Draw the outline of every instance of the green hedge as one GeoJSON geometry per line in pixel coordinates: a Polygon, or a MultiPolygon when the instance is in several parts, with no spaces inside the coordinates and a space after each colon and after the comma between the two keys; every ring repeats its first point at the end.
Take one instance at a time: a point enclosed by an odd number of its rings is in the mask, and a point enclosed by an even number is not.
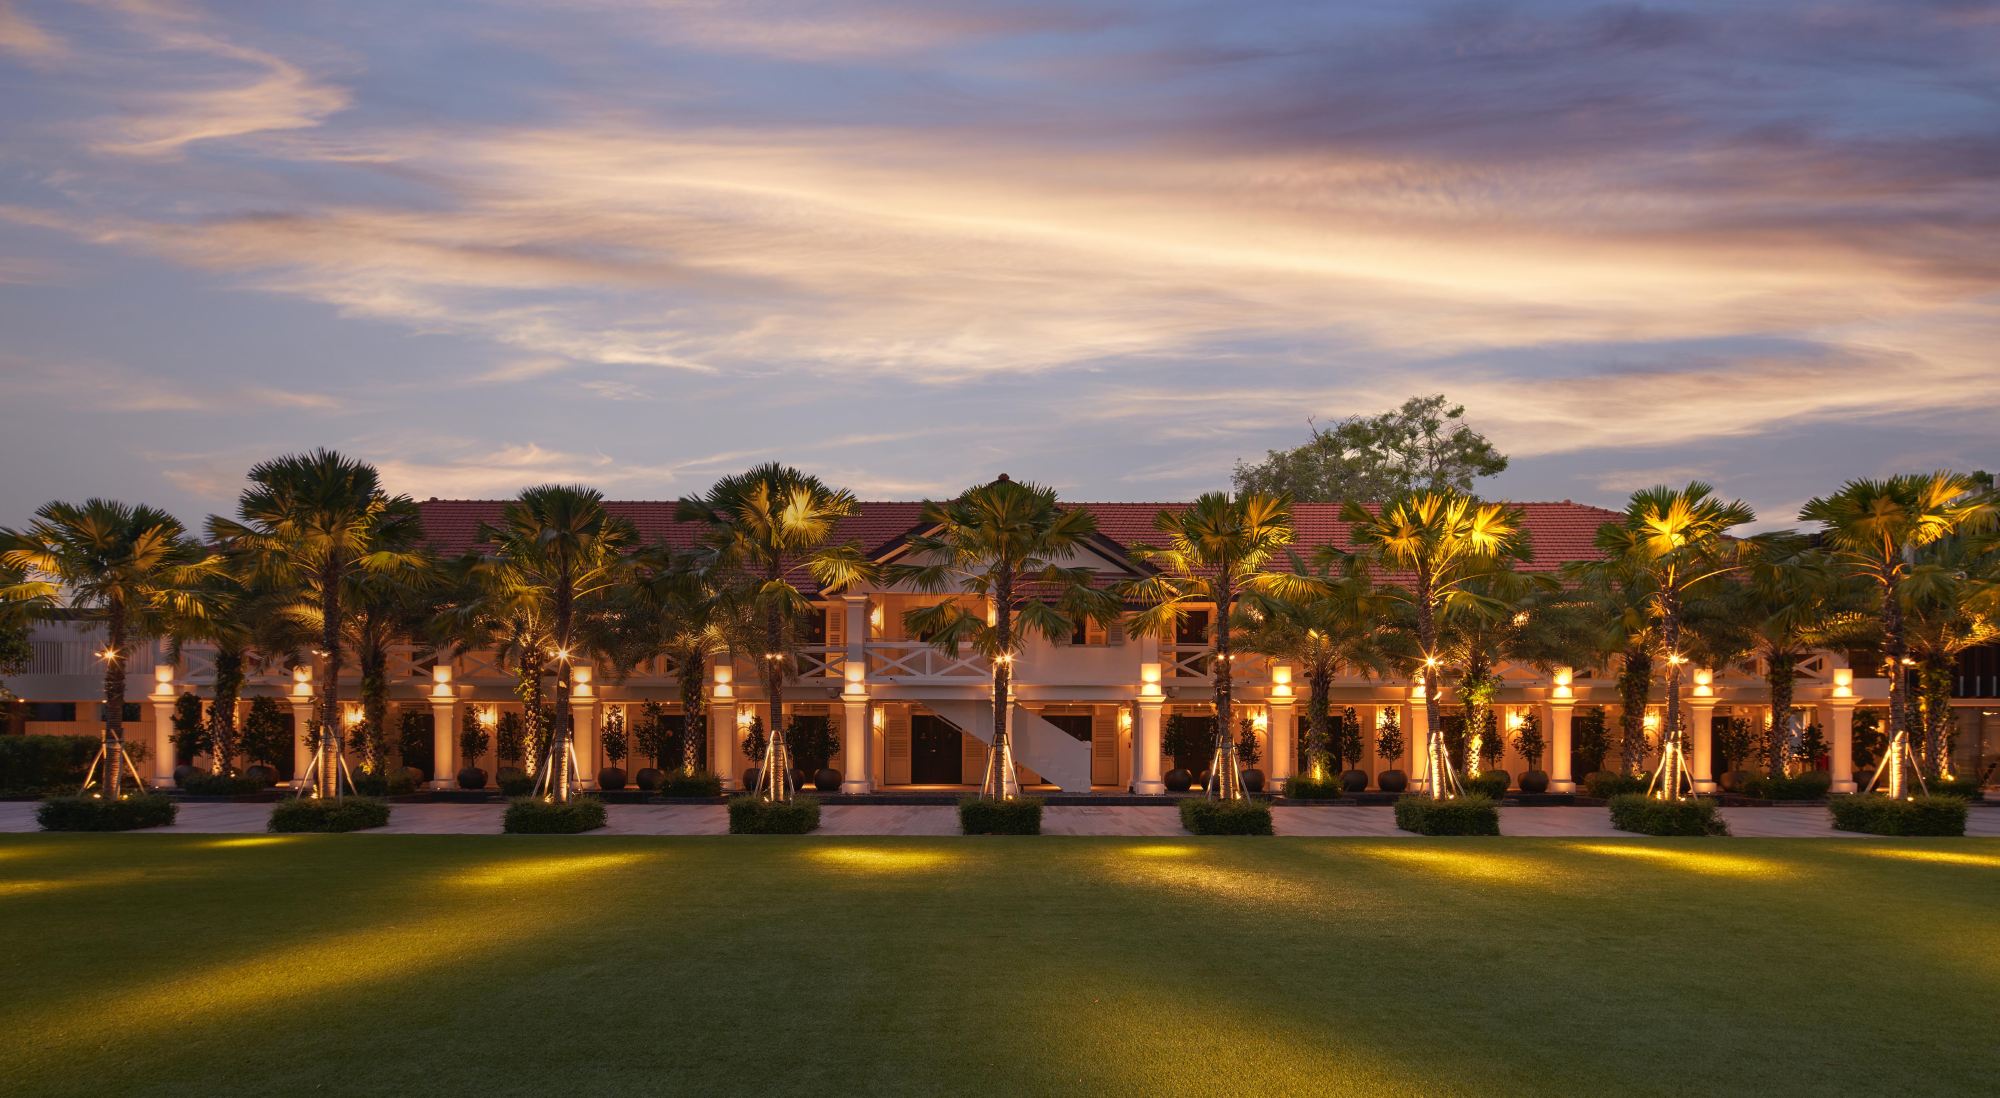
{"type": "Polygon", "coordinates": [[[1978,799],[1981,793],[1981,784],[1977,779],[1961,778],[1959,779],[1927,779],[1926,786],[1927,792],[1932,795],[1964,797],[1968,799],[1978,799]]]}
{"type": "Polygon", "coordinates": [[[1497,808],[1493,800],[1481,795],[1470,794],[1460,797],[1438,801],[1424,796],[1410,796],[1399,799],[1395,806],[1395,820],[1400,829],[1424,835],[1500,835],[1497,808]]]}
{"type": "Polygon", "coordinates": [[[1502,799],[1508,791],[1509,776],[1503,773],[1493,772],[1485,772],[1478,775],[1463,779],[1462,784],[1466,795],[1479,795],[1495,801],[1502,799]]]}
{"type": "Polygon", "coordinates": [[[986,834],[999,835],[1040,835],[1045,801],[1032,797],[1009,800],[969,797],[959,801],[958,811],[962,832],[968,835],[986,834]]]}
{"type": "Polygon", "coordinates": [[[1727,823],[1716,815],[1716,802],[1705,798],[1662,800],[1631,792],[1610,798],[1608,805],[1611,823],[1618,830],[1654,836],[1686,836],[1729,835],[1727,823]]]}
{"type": "Polygon", "coordinates": [[[1782,801],[1812,801],[1825,799],[1830,789],[1832,775],[1824,771],[1809,771],[1793,777],[1772,778],[1756,775],[1743,784],[1743,791],[1746,796],[1782,801]]]}
{"type": "Polygon", "coordinates": [[[730,834],[804,834],[817,830],[820,825],[820,804],[815,798],[799,796],[784,802],[768,801],[746,794],[732,799],[728,802],[730,834]]]}
{"type": "Polygon", "coordinates": [[[98,736],[54,735],[26,735],[22,736],[0,736],[0,792],[12,794],[41,794],[73,792],[81,786],[102,742],[98,736]]]}
{"type": "Polygon", "coordinates": [[[1643,794],[1646,790],[1648,779],[1605,771],[1597,771],[1587,775],[1584,780],[1585,791],[1589,797],[1607,800],[1615,796],[1634,793],[1643,794]]]}
{"type": "Polygon", "coordinates": [[[274,807],[267,826],[269,831],[280,833],[337,833],[370,829],[387,825],[391,806],[380,800],[361,797],[324,798],[294,797],[280,802],[274,807]]]}
{"type": "Polygon", "coordinates": [[[677,771],[668,773],[663,777],[659,790],[660,795],[670,797],[710,798],[720,796],[722,792],[722,782],[720,776],[703,772],[690,775],[677,771]]]}
{"type": "Polygon", "coordinates": [[[1213,800],[1202,797],[1191,797],[1180,800],[1179,810],[1183,827],[1194,834],[1211,835],[1274,835],[1270,805],[1264,802],[1251,800],[1213,800]]]}
{"type": "Polygon", "coordinates": [[[123,831],[172,825],[177,815],[177,805],[168,797],[157,794],[138,794],[111,801],[92,796],[68,796],[51,798],[42,802],[38,809],[37,818],[41,829],[47,831],[123,831]]]}
{"type": "Polygon", "coordinates": [[[1961,836],[1965,833],[1968,801],[1964,798],[1952,796],[1921,796],[1906,800],[1896,800],[1883,795],[1870,794],[1830,798],[1828,805],[1835,829],[1881,835],[1922,836],[1961,836]]]}
{"type": "Polygon", "coordinates": [[[366,797],[377,797],[408,794],[418,790],[420,782],[403,768],[393,768],[385,774],[352,774],[352,781],[355,791],[366,797]]]}
{"type": "Polygon", "coordinates": [[[536,779],[519,770],[502,769],[496,779],[497,787],[503,795],[512,798],[525,796],[534,789],[536,779]]]}
{"type": "Polygon", "coordinates": [[[245,776],[228,776],[202,772],[185,775],[184,779],[176,783],[181,792],[199,796],[230,796],[261,793],[270,787],[264,783],[245,776]]]}
{"type": "Polygon", "coordinates": [[[520,797],[512,800],[504,816],[503,831],[512,834],[574,834],[602,828],[606,825],[606,810],[602,801],[592,797],[578,797],[564,804],[532,797],[520,797]]]}
{"type": "Polygon", "coordinates": [[[1321,779],[1315,779],[1307,775],[1297,775],[1288,780],[1283,791],[1284,796],[1288,799],[1305,800],[1318,800],[1335,799],[1341,797],[1344,791],[1337,775],[1321,779]]]}

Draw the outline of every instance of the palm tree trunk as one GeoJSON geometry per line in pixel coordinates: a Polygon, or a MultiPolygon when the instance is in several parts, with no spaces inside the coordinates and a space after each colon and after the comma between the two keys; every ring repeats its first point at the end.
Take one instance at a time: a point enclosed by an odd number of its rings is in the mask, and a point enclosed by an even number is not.
{"type": "Polygon", "coordinates": [[[1216,637],[1213,676],[1216,717],[1216,772],[1212,777],[1213,797],[1222,800],[1244,799],[1235,746],[1233,714],[1233,670],[1229,622],[1232,594],[1227,585],[1227,565],[1225,561],[1225,574],[1218,593],[1216,612],[1216,637]]]}
{"type": "Polygon", "coordinates": [[[316,773],[316,794],[323,797],[339,798],[341,791],[339,776],[342,733],[338,708],[339,700],[338,677],[342,668],[340,586],[343,579],[341,566],[337,561],[330,560],[322,569],[321,611],[322,615],[321,649],[323,653],[324,674],[320,686],[318,767],[316,773]]]}
{"type": "Polygon", "coordinates": [[[1331,661],[1316,658],[1312,661],[1308,675],[1309,733],[1307,749],[1309,771],[1316,780],[1325,780],[1327,776],[1329,751],[1335,755],[1332,760],[1335,766],[1345,761],[1338,756],[1337,745],[1330,745],[1330,716],[1328,712],[1333,668],[1331,661]]]}
{"type": "MultiPolygon", "coordinates": [[[[1438,634],[1428,572],[1419,569],[1416,594],[1419,642],[1424,659],[1422,677],[1425,696],[1426,740],[1423,746],[1428,774],[1428,792],[1433,799],[1439,799],[1449,794],[1453,779],[1448,752],[1442,749],[1437,648],[1438,634]]],[[[1411,743],[1408,748],[1414,754],[1419,745],[1411,743]]]]}
{"type": "Polygon", "coordinates": [[[1011,751],[1008,714],[1010,703],[1012,647],[1012,569],[1004,565],[999,568],[995,588],[995,657],[992,662],[992,744],[987,773],[982,782],[981,796],[999,799],[1012,799],[1011,751]]]}
{"type": "Polygon", "coordinates": [[[704,654],[699,647],[690,647],[677,662],[679,688],[683,710],[682,763],[684,772],[691,775],[701,769],[700,747],[706,730],[704,696],[704,654]]]}
{"type": "Polygon", "coordinates": [[[1908,742],[1908,701],[1906,656],[1908,652],[1898,588],[1894,580],[1885,583],[1880,613],[1880,627],[1883,638],[1883,651],[1887,666],[1890,758],[1888,762],[1889,790],[1899,796],[1903,790],[1903,765],[1908,742]]]}
{"type": "Polygon", "coordinates": [[[377,644],[371,641],[362,648],[358,660],[361,671],[361,686],[363,713],[363,768],[366,773],[386,775],[385,743],[388,713],[386,664],[388,654],[377,644]]]}
{"type": "Polygon", "coordinates": [[[122,719],[125,697],[125,662],[128,658],[126,611],[122,601],[114,597],[109,603],[107,619],[107,639],[103,688],[105,712],[103,740],[102,778],[108,797],[115,800],[122,796],[125,760],[122,719]]]}
{"type": "Polygon", "coordinates": [[[522,753],[523,766],[529,777],[537,777],[541,770],[541,756],[546,749],[548,734],[543,725],[542,680],[545,658],[537,638],[530,637],[523,643],[517,691],[523,702],[524,710],[522,727],[525,740],[522,753]]]}
{"type": "Polygon", "coordinates": [[[210,711],[210,723],[213,746],[214,773],[221,775],[233,774],[233,761],[236,749],[236,709],[244,676],[244,655],[241,649],[219,647],[215,657],[214,695],[210,711]]]}
{"type": "Polygon", "coordinates": [[[1783,732],[1784,722],[1793,707],[1796,675],[1796,656],[1792,652],[1776,649],[1767,652],[1767,679],[1772,717],[1772,731],[1767,740],[1766,762],[1768,777],[1781,779],[1785,773],[1786,737],[1783,732]]]}
{"type": "MultiPolygon", "coordinates": [[[[763,662],[769,719],[765,764],[758,781],[769,792],[769,800],[788,801],[791,795],[790,760],[783,722],[783,686],[785,674],[783,654],[783,623],[781,610],[773,606],[766,615],[766,650],[763,662]]],[[[774,570],[771,579],[779,578],[774,570]]]]}
{"type": "MultiPolygon", "coordinates": [[[[574,654],[571,650],[571,634],[573,622],[573,595],[567,573],[557,583],[555,591],[555,638],[558,662],[553,725],[549,742],[550,759],[548,792],[551,798],[559,803],[569,803],[574,779],[570,764],[571,724],[571,692],[573,685],[574,654]]],[[[559,568],[565,564],[559,560],[559,568]]]]}

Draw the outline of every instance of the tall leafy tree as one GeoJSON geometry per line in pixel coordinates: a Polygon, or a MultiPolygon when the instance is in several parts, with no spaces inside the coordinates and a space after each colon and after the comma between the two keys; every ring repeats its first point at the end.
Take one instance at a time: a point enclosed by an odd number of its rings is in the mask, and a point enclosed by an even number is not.
{"type": "Polygon", "coordinates": [[[1094,572],[1086,567],[1067,567],[1061,563],[1087,544],[1096,531],[1095,517],[1086,510],[1062,507],[1053,489],[1014,481],[1004,474],[990,483],[972,487],[951,501],[926,503],[922,516],[928,529],[907,539],[909,562],[888,568],[884,579],[931,593],[952,592],[975,596],[981,606],[948,600],[908,611],[904,617],[909,630],[947,652],[967,643],[990,662],[992,699],[991,750],[981,796],[1010,799],[1018,794],[1009,729],[1012,666],[1026,637],[1038,635],[1052,643],[1068,638],[1085,619],[1111,626],[1119,616],[1119,600],[1093,586],[1094,572]]]}
{"type": "Polygon", "coordinates": [[[1306,597],[1323,586],[1291,548],[1296,536],[1288,497],[1253,493],[1232,495],[1210,492],[1184,508],[1159,510],[1154,519],[1155,530],[1165,536],[1162,544],[1132,545],[1132,555],[1155,570],[1150,576],[1121,585],[1121,597],[1146,605],[1130,622],[1134,631],[1170,637],[1187,613],[1204,608],[1210,609],[1211,673],[1215,711],[1215,750],[1209,794],[1219,799],[1244,799],[1233,717],[1233,622],[1241,600],[1250,595],[1296,599],[1306,597]]]}
{"type": "Polygon", "coordinates": [[[220,560],[188,536],[180,520],[156,508],[91,498],[80,505],[54,501],[37,510],[35,522],[24,531],[0,530],[0,562],[17,574],[0,592],[6,602],[42,609],[61,607],[101,621],[105,629],[103,692],[104,718],[101,769],[103,791],[114,799],[123,795],[124,770],[130,766],[124,747],[123,724],[127,668],[137,645],[145,639],[165,635],[175,623],[205,618],[210,613],[205,581],[220,568],[220,560]]]}
{"type": "Polygon", "coordinates": [[[1905,625],[1903,588],[1917,562],[1918,551],[1957,533],[1974,534],[1990,529],[2000,512],[1991,495],[1972,477],[1941,471],[1848,481],[1838,492],[1809,501],[1801,511],[1800,520],[1822,524],[1824,541],[1841,567],[1874,590],[1877,622],[1888,683],[1889,789],[1893,796],[1905,793],[1903,768],[1909,748],[1910,728],[1906,663],[1911,657],[1905,625]]]}
{"type": "Polygon", "coordinates": [[[601,494],[592,488],[559,485],[529,487],[503,508],[499,525],[482,528],[482,540],[492,549],[487,565],[500,587],[516,592],[520,600],[541,606],[548,623],[556,679],[553,723],[538,780],[538,791],[551,800],[567,802],[578,787],[570,758],[573,735],[571,708],[574,663],[584,647],[584,636],[614,602],[612,595],[627,573],[627,553],[636,545],[637,535],[630,523],[606,512],[601,494]]]}
{"type": "Polygon", "coordinates": [[[769,717],[764,766],[760,770],[758,792],[772,800],[788,800],[792,791],[782,705],[796,642],[796,618],[813,605],[802,586],[809,583],[822,590],[873,577],[874,568],[857,543],[834,541],[840,522],[856,513],[859,506],[850,492],[830,488],[817,478],[788,466],[768,463],[718,481],[707,493],[680,501],[679,519],[701,524],[705,530],[697,551],[697,568],[732,610],[759,620],[762,628],[746,636],[759,660],[769,717]]]}
{"type": "Polygon", "coordinates": [[[1404,582],[1387,588],[1392,597],[1410,606],[1425,693],[1428,790],[1435,799],[1451,796],[1458,792],[1457,775],[1442,738],[1439,687],[1449,656],[1441,641],[1445,617],[1485,601],[1479,585],[1514,562],[1532,559],[1532,547],[1519,509],[1481,501],[1458,490],[1449,488],[1408,493],[1392,498],[1376,512],[1352,501],[1343,507],[1342,519],[1352,524],[1350,536],[1358,555],[1372,568],[1395,575],[1404,582]]]}
{"type": "Polygon", "coordinates": [[[1666,663],[1664,745],[1659,795],[1678,798],[1687,775],[1681,768],[1685,731],[1682,719],[1681,680],[1687,659],[1683,630],[1687,601],[1740,567],[1741,556],[1728,531],[1755,520],[1754,511],[1739,501],[1721,501],[1707,483],[1691,482],[1680,490],[1660,485],[1633,493],[1622,520],[1601,525],[1594,541],[1606,558],[1628,563],[1635,574],[1645,577],[1648,615],[1658,626],[1659,657],[1666,663]]]}
{"type": "Polygon", "coordinates": [[[409,496],[392,496],[382,488],[375,467],[326,449],[259,462],[249,473],[250,485],[239,498],[239,521],[211,520],[211,530],[251,560],[258,580],[291,589],[317,629],[314,795],[337,798],[343,794],[339,677],[344,665],[347,598],[352,573],[407,568],[413,555],[403,550],[383,547],[383,527],[415,521],[416,508],[409,496]]]}
{"type": "Polygon", "coordinates": [[[1485,437],[1463,422],[1464,406],[1449,403],[1441,393],[1412,397],[1398,408],[1378,415],[1349,417],[1329,427],[1314,426],[1309,442],[1292,450],[1270,451],[1261,463],[1237,465],[1232,478],[1237,491],[1286,495],[1298,501],[1338,502],[1343,500],[1376,501],[1412,491],[1450,489],[1470,494],[1476,478],[1503,472],[1509,462],[1485,437]]]}

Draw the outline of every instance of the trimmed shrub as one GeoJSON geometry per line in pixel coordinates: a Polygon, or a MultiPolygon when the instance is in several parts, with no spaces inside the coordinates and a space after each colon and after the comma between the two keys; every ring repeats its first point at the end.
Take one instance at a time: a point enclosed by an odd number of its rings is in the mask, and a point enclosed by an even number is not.
{"type": "Polygon", "coordinates": [[[523,771],[516,768],[502,768],[497,775],[497,786],[502,794],[511,798],[524,796],[530,793],[534,787],[534,779],[523,771]]]}
{"type": "Polygon", "coordinates": [[[382,801],[364,797],[322,798],[298,797],[282,801],[274,807],[267,829],[277,833],[332,833],[358,831],[385,826],[389,820],[390,806],[382,801]]]}
{"type": "Polygon", "coordinates": [[[1506,773],[1489,771],[1464,779],[1462,783],[1466,794],[1483,796],[1496,802],[1504,797],[1508,790],[1510,779],[1506,773]]]}
{"type": "Polygon", "coordinates": [[[1613,797],[1625,794],[1644,794],[1648,779],[1606,771],[1597,771],[1585,776],[1584,784],[1587,795],[1593,798],[1608,800],[1613,797]]]}
{"type": "Polygon", "coordinates": [[[1803,801],[1822,800],[1827,797],[1831,783],[1831,774],[1824,771],[1809,771],[1793,777],[1770,778],[1763,776],[1753,776],[1742,783],[1742,791],[1746,796],[1781,801],[1803,801]]]}
{"type": "Polygon", "coordinates": [[[1040,835],[1045,801],[1032,797],[1009,800],[969,797],[959,801],[958,811],[962,832],[968,835],[988,834],[997,835],[1040,835]]]}
{"type": "Polygon", "coordinates": [[[352,774],[352,781],[356,792],[365,797],[378,797],[409,794],[418,790],[421,781],[405,768],[391,768],[382,773],[372,774],[352,774]]]}
{"type": "Polygon", "coordinates": [[[183,792],[198,796],[230,796],[261,793],[268,788],[268,784],[247,776],[229,776],[197,771],[177,779],[177,787],[183,792]]]}
{"type": "Polygon", "coordinates": [[[795,796],[791,801],[775,802],[747,795],[733,798],[728,802],[730,834],[804,834],[817,830],[820,824],[820,804],[815,798],[795,796]]]}
{"type": "Polygon", "coordinates": [[[74,791],[82,785],[91,763],[102,744],[101,737],[66,735],[0,736],[0,792],[19,794],[44,794],[74,791]]]}
{"type": "Polygon", "coordinates": [[[1869,794],[1830,798],[1828,805],[1835,829],[1881,835],[1912,836],[1961,836],[1965,833],[1968,801],[1964,798],[1952,796],[1920,796],[1904,801],[1881,795],[1869,794]]]}
{"type": "Polygon", "coordinates": [[[592,797],[578,797],[566,803],[542,800],[531,796],[512,799],[504,816],[503,831],[512,834],[574,834],[602,828],[606,825],[606,810],[602,801],[592,797]]]}
{"type": "Polygon", "coordinates": [[[1182,826],[1191,833],[1205,835],[1274,835],[1270,805],[1252,800],[1232,800],[1226,801],[1195,797],[1181,800],[1179,806],[1182,826]]]}
{"type": "Polygon", "coordinates": [[[177,815],[177,805],[165,795],[140,793],[112,801],[92,796],[68,796],[51,798],[42,802],[38,809],[37,819],[42,831],[124,831],[172,825],[177,815]]]}
{"type": "Polygon", "coordinates": [[[1400,829],[1424,835],[1500,835],[1497,808],[1493,800],[1482,795],[1470,794],[1445,800],[1434,800],[1428,797],[1416,796],[1400,798],[1395,805],[1396,824],[1400,829]]]}
{"type": "Polygon", "coordinates": [[[1927,792],[1932,795],[1965,797],[1969,800],[1981,799],[1982,791],[1981,783],[1977,779],[1967,778],[1957,779],[1926,779],[1927,792]]]}
{"type": "Polygon", "coordinates": [[[699,772],[691,775],[676,771],[664,775],[659,784],[659,795],[669,797],[711,798],[720,796],[722,792],[722,781],[718,775],[704,772],[699,772]]]}
{"type": "Polygon", "coordinates": [[[1653,836],[1727,836],[1729,832],[1726,822],[1716,815],[1716,802],[1706,798],[1675,800],[1660,800],[1640,794],[1621,794],[1610,799],[1608,805],[1611,823],[1618,830],[1653,836]]]}
{"type": "Polygon", "coordinates": [[[1328,800],[1340,798],[1344,792],[1338,776],[1330,776],[1324,779],[1316,779],[1308,775],[1301,774],[1293,777],[1287,781],[1283,793],[1286,800],[1328,800]]]}

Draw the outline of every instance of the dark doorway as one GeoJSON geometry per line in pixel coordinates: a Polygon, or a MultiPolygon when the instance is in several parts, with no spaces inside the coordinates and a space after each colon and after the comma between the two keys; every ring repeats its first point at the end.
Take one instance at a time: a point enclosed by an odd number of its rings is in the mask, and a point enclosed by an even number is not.
{"type": "Polygon", "coordinates": [[[1079,742],[1088,743],[1092,742],[1092,716],[1088,714],[1076,714],[1060,715],[1042,714],[1042,720],[1060,729],[1079,742]]]}
{"type": "Polygon", "coordinates": [[[1183,742],[1175,744],[1174,767],[1184,769],[1197,776],[1206,773],[1214,759],[1215,716],[1211,715],[1183,715],[1179,718],[1183,723],[1184,732],[1183,742]]]}
{"type": "Polygon", "coordinates": [[[962,733],[950,723],[935,715],[919,714],[911,718],[911,784],[962,784],[964,769],[962,733]]]}

